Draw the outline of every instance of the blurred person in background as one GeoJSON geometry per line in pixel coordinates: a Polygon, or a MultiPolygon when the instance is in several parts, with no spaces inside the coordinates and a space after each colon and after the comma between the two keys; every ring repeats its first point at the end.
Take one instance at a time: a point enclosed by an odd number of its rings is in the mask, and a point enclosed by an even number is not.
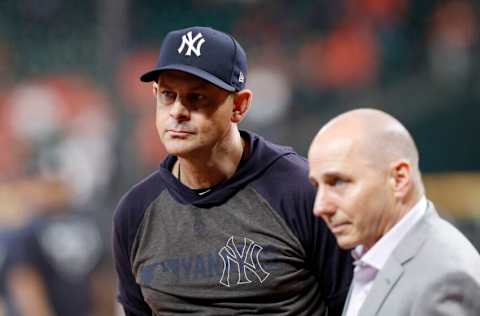
{"type": "Polygon", "coordinates": [[[11,266],[7,273],[7,286],[13,302],[21,315],[76,315],[81,316],[94,315],[93,297],[93,273],[99,264],[102,254],[102,241],[98,229],[84,213],[74,212],[72,208],[69,186],[61,181],[53,179],[44,179],[40,177],[27,179],[19,190],[28,201],[32,216],[31,220],[20,229],[13,243],[14,247],[11,266]]]}
{"type": "Polygon", "coordinates": [[[314,189],[308,181],[306,160],[291,149],[274,144],[253,133],[238,129],[238,125],[246,115],[252,98],[251,90],[245,89],[247,78],[247,62],[244,50],[232,36],[208,27],[193,27],[169,32],[164,39],[156,68],[140,77],[142,81],[153,82],[157,132],[168,153],[159,169],[136,185],[121,199],[114,216],[113,250],[119,285],[118,298],[128,316],[194,313],[221,315],[243,314],[286,315],[340,315],[352,273],[351,256],[339,249],[324,223],[312,215],[314,189]]]}
{"type": "Polygon", "coordinates": [[[8,243],[10,257],[4,279],[8,306],[13,305],[20,315],[76,315],[80,316],[95,315],[107,315],[105,306],[97,303],[112,300],[107,286],[98,284],[105,280],[101,266],[105,249],[99,227],[101,223],[94,223],[93,218],[99,218],[99,197],[103,187],[109,178],[109,139],[110,131],[108,111],[101,93],[91,83],[77,76],[66,75],[41,78],[19,84],[9,93],[1,107],[3,126],[7,133],[0,141],[9,145],[8,157],[2,161],[0,192],[2,218],[9,217],[4,226],[15,229],[16,234],[8,243]]]}
{"type": "Polygon", "coordinates": [[[437,315],[453,315],[476,316],[480,310],[480,255],[467,238],[449,223],[440,218],[433,204],[426,199],[420,172],[418,151],[410,134],[399,121],[382,111],[370,109],[358,109],[340,115],[328,122],[318,133],[312,143],[309,153],[310,178],[317,188],[317,193],[313,213],[324,220],[335,235],[339,246],[344,249],[352,249],[352,255],[355,259],[354,277],[343,315],[347,316],[437,315]]]}
{"type": "Polygon", "coordinates": [[[14,244],[11,242],[15,240],[16,231],[10,227],[5,227],[3,221],[1,221],[0,228],[0,316],[18,316],[18,313],[11,297],[8,287],[7,277],[9,269],[11,268],[11,263],[12,251],[14,251],[14,244]]]}
{"type": "Polygon", "coordinates": [[[5,303],[7,295],[6,290],[5,274],[7,257],[7,245],[6,247],[7,242],[5,236],[4,237],[5,232],[2,230],[0,230],[0,315],[5,315],[6,313],[6,305],[5,303]]]}

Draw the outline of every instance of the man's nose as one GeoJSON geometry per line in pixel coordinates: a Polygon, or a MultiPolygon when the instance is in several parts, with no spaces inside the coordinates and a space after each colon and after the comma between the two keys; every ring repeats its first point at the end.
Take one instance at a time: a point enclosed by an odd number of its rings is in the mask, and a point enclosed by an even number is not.
{"type": "Polygon", "coordinates": [[[313,211],[314,215],[319,217],[324,216],[330,216],[334,214],[336,210],[336,208],[329,195],[328,191],[323,187],[319,187],[317,191],[314,205],[314,209],[313,211]]]}
{"type": "Polygon", "coordinates": [[[171,106],[170,111],[170,115],[178,121],[179,120],[185,120],[189,118],[190,114],[190,112],[188,108],[182,103],[181,98],[182,97],[178,96],[174,102],[171,106]]]}

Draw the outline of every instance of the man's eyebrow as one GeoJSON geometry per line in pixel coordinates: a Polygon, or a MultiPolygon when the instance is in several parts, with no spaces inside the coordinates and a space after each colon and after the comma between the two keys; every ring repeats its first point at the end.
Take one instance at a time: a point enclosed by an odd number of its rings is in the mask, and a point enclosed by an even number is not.
{"type": "Polygon", "coordinates": [[[345,178],[347,177],[346,174],[343,173],[338,171],[328,171],[324,173],[322,177],[325,178],[345,178]]]}

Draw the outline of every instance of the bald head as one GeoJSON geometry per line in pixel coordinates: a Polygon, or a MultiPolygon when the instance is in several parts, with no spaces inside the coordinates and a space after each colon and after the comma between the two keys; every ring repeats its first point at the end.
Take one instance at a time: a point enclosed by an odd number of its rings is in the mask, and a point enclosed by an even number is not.
{"type": "Polygon", "coordinates": [[[318,132],[311,145],[308,156],[310,181],[318,188],[313,212],[324,220],[335,235],[340,246],[346,249],[362,244],[368,249],[399,221],[418,201],[423,195],[423,187],[418,166],[418,153],[413,140],[406,128],[396,119],[382,111],[371,109],[360,109],[347,112],[331,120],[318,132]]]}
{"type": "Polygon", "coordinates": [[[357,109],[342,114],[329,121],[318,133],[312,143],[311,150],[318,146],[322,146],[326,141],[334,139],[338,141],[343,140],[350,140],[352,143],[351,150],[358,151],[365,160],[365,162],[374,164],[378,167],[386,167],[392,162],[401,159],[409,161],[413,168],[418,171],[418,167],[419,157],[417,148],[410,134],[404,126],[396,119],[392,116],[382,111],[374,109],[357,109]]]}

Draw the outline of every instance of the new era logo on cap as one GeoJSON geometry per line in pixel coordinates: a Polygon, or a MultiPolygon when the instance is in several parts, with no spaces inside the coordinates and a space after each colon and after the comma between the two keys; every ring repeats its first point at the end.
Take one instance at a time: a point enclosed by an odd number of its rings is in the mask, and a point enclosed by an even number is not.
{"type": "Polygon", "coordinates": [[[169,32],[163,41],[161,46],[159,59],[155,68],[141,76],[141,80],[145,82],[156,81],[161,71],[166,70],[177,70],[189,73],[199,77],[215,85],[228,91],[237,91],[242,90],[245,86],[247,75],[247,60],[245,52],[238,42],[231,36],[220,31],[207,27],[193,27],[185,29],[169,32]]]}
{"type": "Polygon", "coordinates": [[[242,72],[239,73],[238,81],[242,83],[245,81],[245,78],[242,72]]]}

